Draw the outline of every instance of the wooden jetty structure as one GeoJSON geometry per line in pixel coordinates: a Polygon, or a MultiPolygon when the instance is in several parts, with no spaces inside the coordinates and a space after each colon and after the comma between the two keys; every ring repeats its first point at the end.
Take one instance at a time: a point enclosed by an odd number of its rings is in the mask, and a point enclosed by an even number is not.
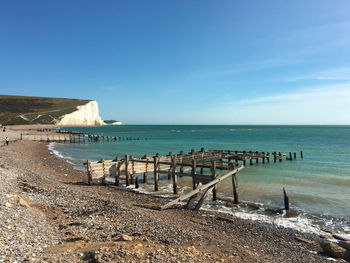
{"type": "Polygon", "coordinates": [[[135,137],[137,138],[131,137],[112,136],[98,135],[80,132],[69,132],[67,131],[61,132],[58,130],[54,132],[50,132],[42,131],[46,133],[41,133],[21,134],[21,139],[36,141],[56,142],[63,143],[86,143],[109,142],[115,142],[128,141],[141,140],[145,140],[145,138],[135,137]]]}
{"type": "MultiPolygon", "coordinates": [[[[87,170],[88,184],[90,185],[97,182],[103,185],[107,185],[107,178],[112,176],[115,180],[115,185],[120,187],[121,181],[125,181],[126,187],[135,183],[135,188],[139,188],[139,176],[143,177],[142,183],[148,183],[148,174],[153,173],[154,191],[159,191],[159,184],[160,176],[167,176],[168,180],[172,180],[173,190],[173,194],[178,195],[178,177],[186,176],[192,178],[192,191],[181,196],[160,208],[161,209],[167,209],[189,198],[186,208],[190,208],[199,193],[203,194],[194,209],[198,210],[201,206],[208,195],[212,193],[214,202],[217,198],[216,186],[219,182],[231,176],[232,180],[234,204],[239,204],[238,191],[238,187],[236,174],[246,166],[248,160],[250,165],[255,165],[259,163],[269,163],[272,157],[274,162],[282,162],[284,156],[287,161],[292,156],[296,160],[296,152],[295,155],[278,152],[239,151],[225,150],[205,150],[203,148],[199,151],[192,150],[188,154],[182,151],[178,154],[174,154],[170,151],[168,155],[161,155],[157,153],[155,156],[145,156],[141,158],[127,155],[123,158],[116,157],[114,160],[102,160],[93,162],[87,159],[87,170]],[[226,173],[218,172],[220,171],[227,171],[226,173]]],[[[301,159],[304,154],[301,152],[301,159]]]]}

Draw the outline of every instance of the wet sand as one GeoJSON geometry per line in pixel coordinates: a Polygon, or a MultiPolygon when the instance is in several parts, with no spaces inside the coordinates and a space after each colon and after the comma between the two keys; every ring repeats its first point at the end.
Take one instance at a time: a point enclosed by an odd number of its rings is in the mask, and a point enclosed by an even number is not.
{"type": "Polygon", "coordinates": [[[8,147],[1,144],[0,149],[1,202],[0,219],[0,261],[11,262],[330,262],[320,251],[318,243],[319,237],[264,223],[241,219],[206,211],[197,212],[185,210],[180,207],[163,211],[154,210],[149,207],[167,203],[164,199],[138,193],[124,187],[87,185],[87,177],[85,173],[74,169],[70,164],[50,153],[46,142],[18,141],[11,141],[16,136],[11,129],[19,127],[8,127],[6,134],[11,138],[8,147]],[[301,242],[300,237],[304,238],[306,242],[301,242]]]}

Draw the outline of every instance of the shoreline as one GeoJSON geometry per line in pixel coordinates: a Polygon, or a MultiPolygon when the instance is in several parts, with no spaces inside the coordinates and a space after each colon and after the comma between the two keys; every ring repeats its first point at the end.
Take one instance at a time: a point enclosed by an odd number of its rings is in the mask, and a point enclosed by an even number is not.
{"type": "MultiPolygon", "coordinates": [[[[202,209],[211,212],[218,212],[243,219],[276,225],[280,227],[290,228],[301,232],[319,235],[324,235],[330,232],[336,232],[350,236],[350,233],[340,228],[330,228],[324,218],[320,219],[315,215],[309,214],[303,210],[292,207],[287,214],[283,207],[276,204],[268,204],[261,202],[246,200],[241,200],[239,206],[234,205],[232,196],[222,193],[216,202],[210,202],[209,197],[204,203],[202,209]]],[[[160,181],[161,185],[160,186],[161,190],[158,192],[154,192],[153,185],[150,181],[146,186],[142,182],[139,189],[135,189],[132,184],[127,188],[136,192],[148,195],[160,197],[164,199],[174,199],[174,197],[171,183],[164,181],[160,181]]],[[[59,157],[64,159],[69,163],[73,164],[75,169],[86,171],[86,167],[78,164],[78,160],[69,155],[59,146],[59,150],[54,147],[50,147],[50,150],[59,157]]],[[[109,184],[113,184],[114,180],[114,177],[107,177],[109,184]]],[[[192,186],[189,184],[184,187],[184,189],[192,186]]],[[[122,181],[121,183],[125,188],[125,184],[122,181]]]]}
{"type": "Polygon", "coordinates": [[[319,254],[318,236],[265,223],[223,215],[220,213],[202,210],[198,213],[177,208],[163,211],[156,211],[148,208],[165,201],[164,199],[140,193],[120,187],[111,186],[105,187],[96,185],[86,186],[86,174],[73,168],[67,161],[50,153],[47,143],[24,141],[12,142],[8,147],[1,147],[1,163],[0,172],[3,183],[1,187],[3,193],[1,203],[4,207],[1,213],[2,220],[1,242],[5,244],[6,239],[11,239],[15,246],[2,246],[0,259],[12,261],[18,260],[62,262],[90,262],[93,258],[100,262],[116,261],[137,262],[220,262],[329,262],[325,256],[319,254]],[[131,241],[124,240],[122,234],[131,237],[131,241]],[[26,246],[22,248],[19,244],[24,242],[26,246]],[[24,234],[16,237],[15,232],[24,234]],[[308,241],[301,242],[299,238],[303,238],[308,241]],[[17,252],[13,251],[18,242],[17,252]],[[10,186],[6,190],[4,185],[10,186]],[[21,216],[12,218],[16,214],[21,216]]]}

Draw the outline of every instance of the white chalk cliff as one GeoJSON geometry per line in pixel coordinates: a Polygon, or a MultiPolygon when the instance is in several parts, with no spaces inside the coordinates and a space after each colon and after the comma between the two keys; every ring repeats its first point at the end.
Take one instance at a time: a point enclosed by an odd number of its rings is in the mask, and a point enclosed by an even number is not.
{"type": "Polygon", "coordinates": [[[58,121],[57,125],[68,126],[96,126],[105,125],[104,121],[103,121],[99,115],[98,105],[96,101],[91,101],[84,105],[82,105],[77,107],[77,110],[71,113],[62,116],[62,118],[58,121]]]}

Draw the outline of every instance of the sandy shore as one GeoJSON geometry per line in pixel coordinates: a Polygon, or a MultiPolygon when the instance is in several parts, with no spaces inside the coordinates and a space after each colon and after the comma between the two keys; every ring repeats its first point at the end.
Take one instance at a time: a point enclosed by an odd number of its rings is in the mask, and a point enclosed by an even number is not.
{"type": "MultiPolygon", "coordinates": [[[[164,211],[153,210],[147,207],[166,203],[164,199],[136,193],[123,187],[86,185],[86,173],[76,170],[63,159],[58,158],[49,152],[46,143],[23,141],[10,142],[8,148],[1,143],[0,150],[1,202],[0,219],[0,262],[7,262],[329,262],[328,258],[319,253],[318,237],[283,228],[279,228],[273,225],[225,216],[226,220],[222,220],[219,214],[202,211],[198,213],[177,208],[164,211]],[[301,242],[299,237],[305,238],[307,242],[301,242]]],[[[14,137],[21,131],[12,131],[9,126],[5,136],[14,137]]]]}

